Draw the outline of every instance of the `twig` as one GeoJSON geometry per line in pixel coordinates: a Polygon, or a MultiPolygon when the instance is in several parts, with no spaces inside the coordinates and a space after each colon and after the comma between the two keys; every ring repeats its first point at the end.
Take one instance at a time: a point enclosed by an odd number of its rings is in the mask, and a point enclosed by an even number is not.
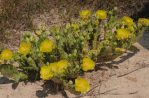
{"type": "Polygon", "coordinates": [[[139,92],[137,91],[129,93],[130,94],[135,94],[139,92]]]}
{"type": "MultiPolygon", "coordinates": [[[[113,88],[115,89],[111,89],[101,93],[95,95],[108,94],[106,93],[110,92],[114,90],[117,90],[117,88],[113,88]]],[[[74,97],[72,98],[78,98],[86,96],[90,96],[92,95],[85,94],[83,95],[82,95],[74,97]]]]}
{"type": "Polygon", "coordinates": [[[61,85],[60,84],[61,94],[62,94],[64,98],[69,98],[69,97],[64,89],[65,88],[61,85]]]}
{"type": "Polygon", "coordinates": [[[66,90],[62,90],[61,92],[64,98],[69,98],[66,92],[64,91],[66,90]]]}
{"type": "Polygon", "coordinates": [[[141,69],[146,67],[147,66],[142,66],[138,68],[129,72],[125,73],[121,75],[116,76],[118,77],[122,77],[132,73],[137,71],[141,69]]]}
{"type": "Polygon", "coordinates": [[[95,89],[96,88],[100,86],[101,86],[101,81],[100,83],[99,81],[100,84],[99,84],[95,86],[87,92],[89,93],[95,89]]]}
{"type": "Polygon", "coordinates": [[[102,85],[102,83],[101,81],[100,86],[98,92],[99,94],[99,98],[100,98],[100,93],[102,85]]]}
{"type": "Polygon", "coordinates": [[[99,94],[106,94],[112,91],[117,90],[117,88],[113,88],[115,89],[111,89],[106,91],[102,93],[99,94]]]}
{"type": "Polygon", "coordinates": [[[107,92],[103,94],[110,95],[128,95],[126,94],[131,95],[138,93],[138,91],[136,91],[134,92],[124,94],[114,93],[109,93],[107,92]]]}

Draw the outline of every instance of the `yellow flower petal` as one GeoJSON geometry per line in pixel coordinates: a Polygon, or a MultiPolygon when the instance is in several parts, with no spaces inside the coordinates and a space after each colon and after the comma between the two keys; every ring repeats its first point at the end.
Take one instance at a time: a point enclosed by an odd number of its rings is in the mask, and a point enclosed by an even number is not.
{"type": "Polygon", "coordinates": [[[95,66],[95,62],[89,58],[83,58],[83,60],[82,67],[83,71],[93,70],[95,66]]]}
{"type": "Polygon", "coordinates": [[[145,18],[139,18],[138,23],[139,24],[145,26],[149,26],[149,19],[145,18]]]}
{"type": "Polygon", "coordinates": [[[51,71],[54,75],[55,77],[58,73],[58,69],[57,62],[53,62],[55,63],[50,63],[50,65],[49,66],[51,71]]]}
{"type": "Polygon", "coordinates": [[[41,68],[40,73],[40,77],[44,80],[48,80],[52,78],[53,78],[54,75],[53,74],[49,66],[45,65],[44,64],[41,68]]]}
{"type": "Polygon", "coordinates": [[[126,49],[122,48],[115,48],[115,52],[120,53],[122,53],[126,51],[126,49]]]}
{"type": "Polygon", "coordinates": [[[19,48],[18,52],[23,55],[26,55],[30,53],[31,47],[31,43],[23,42],[21,42],[19,48]]]}
{"type": "Polygon", "coordinates": [[[104,10],[100,10],[96,11],[96,14],[95,15],[97,19],[102,19],[102,20],[107,18],[107,12],[104,10]]]}
{"type": "Polygon", "coordinates": [[[67,60],[60,60],[57,64],[58,67],[57,71],[59,74],[63,74],[65,70],[68,66],[69,64],[67,60]]]}
{"type": "Polygon", "coordinates": [[[126,29],[118,29],[117,31],[116,38],[119,40],[124,40],[129,38],[130,34],[130,32],[126,29]]]}
{"type": "Polygon", "coordinates": [[[124,16],[122,19],[122,23],[125,25],[131,26],[134,25],[133,19],[128,16],[124,16]]]}
{"type": "Polygon", "coordinates": [[[75,90],[82,93],[85,93],[90,90],[90,86],[89,83],[86,79],[82,78],[79,78],[75,79],[75,90]]]}
{"type": "Polygon", "coordinates": [[[13,54],[13,52],[11,50],[7,49],[6,49],[2,51],[1,56],[0,56],[2,60],[10,60],[12,58],[13,54]]]}
{"type": "Polygon", "coordinates": [[[41,42],[40,47],[40,51],[43,52],[52,52],[53,48],[54,48],[54,44],[53,41],[49,40],[50,39],[45,39],[45,40],[41,42]]]}
{"type": "Polygon", "coordinates": [[[81,12],[79,13],[81,18],[85,20],[86,19],[88,19],[91,15],[91,11],[89,10],[81,10],[83,11],[79,11],[81,12]]]}

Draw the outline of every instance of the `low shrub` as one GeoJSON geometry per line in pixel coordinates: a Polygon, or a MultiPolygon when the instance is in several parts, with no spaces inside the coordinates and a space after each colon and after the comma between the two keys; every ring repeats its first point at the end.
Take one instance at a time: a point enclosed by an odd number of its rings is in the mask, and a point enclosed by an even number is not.
{"type": "Polygon", "coordinates": [[[98,57],[117,56],[123,53],[131,47],[133,43],[135,43],[140,37],[145,29],[145,27],[149,26],[149,19],[141,18],[139,20],[136,24],[131,17],[125,16],[119,19],[115,14],[116,9],[110,10],[112,11],[99,10],[94,13],[89,10],[84,10],[80,11],[80,17],[77,19],[73,19],[68,23],[64,25],[60,26],[55,26],[50,29],[46,29],[43,25],[37,30],[34,32],[29,32],[25,33],[21,41],[17,52],[13,52],[8,49],[4,49],[1,51],[0,60],[1,65],[0,66],[0,72],[5,76],[18,82],[24,80],[36,80],[40,79],[47,80],[51,80],[59,84],[63,84],[64,87],[75,90],[78,92],[83,93],[89,91],[90,87],[89,83],[85,78],[81,78],[80,74],[82,74],[88,71],[94,70],[95,68],[98,57]]]}

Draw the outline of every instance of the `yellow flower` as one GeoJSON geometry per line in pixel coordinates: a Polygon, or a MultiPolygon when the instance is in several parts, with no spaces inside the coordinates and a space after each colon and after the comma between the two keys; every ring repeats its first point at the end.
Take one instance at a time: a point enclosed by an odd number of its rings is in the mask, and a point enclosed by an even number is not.
{"type": "Polygon", "coordinates": [[[58,74],[58,69],[57,62],[53,62],[55,63],[50,63],[50,65],[49,66],[51,71],[54,75],[54,76],[58,74]]]}
{"type": "Polygon", "coordinates": [[[131,32],[135,32],[135,28],[132,26],[128,26],[128,28],[127,29],[131,32]]]}
{"type": "Polygon", "coordinates": [[[82,78],[78,78],[76,79],[75,80],[75,90],[79,92],[84,93],[88,92],[90,90],[90,86],[88,81],[86,79],[82,78]]]}
{"type": "Polygon", "coordinates": [[[41,42],[40,47],[40,51],[43,52],[51,52],[53,50],[54,46],[54,45],[53,41],[49,40],[50,39],[45,39],[45,40],[41,42]]]}
{"type": "Polygon", "coordinates": [[[44,80],[48,80],[52,78],[53,78],[54,75],[53,74],[49,66],[45,65],[44,64],[41,68],[40,73],[40,77],[44,80]]]}
{"type": "Polygon", "coordinates": [[[95,15],[97,19],[102,19],[102,20],[107,18],[107,12],[104,10],[100,10],[96,11],[96,14],[95,15]]]}
{"type": "Polygon", "coordinates": [[[145,26],[149,26],[149,19],[145,18],[139,18],[138,23],[139,24],[145,26]]]}
{"type": "Polygon", "coordinates": [[[19,48],[18,52],[23,55],[26,55],[30,53],[31,47],[31,43],[23,42],[21,42],[19,48]]]}
{"type": "Polygon", "coordinates": [[[122,23],[125,25],[132,26],[130,25],[134,25],[133,19],[128,16],[124,16],[122,19],[122,23]]]}
{"type": "Polygon", "coordinates": [[[58,62],[50,63],[50,65],[49,66],[51,71],[54,75],[55,76],[61,74],[63,74],[65,70],[68,66],[69,64],[67,60],[61,60],[58,62]]]}
{"type": "Polygon", "coordinates": [[[120,53],[122,53],[126,51],[126,49],[122,48],[115,48],[115,52],[120,53]]]}
{"type": "Polygon", "coordinates": [[[119,41],[120,40],[128,39],[130,35],[130,32],[126,29],[118,29],[117,32],[116,37],[119,41]]]}
{"type": "Polygon", "coordinates": [[[80,16],[83,20],[88,19],[91,15],[91,11],[89,10],[83,10],[79,12],[80,16]]]}
{"type": "Polygon", "coordinates": [[[60,60],[57,64],[57,69],[58,67],[57,71],[59,74],[63,74],[66,68],[67,68],[69,64],[67,60],[60,60]]]}
{"type": "Polygon", "coordinates": [[[83,58],[83,62],[82,67],[83,71],[93,70],[95,66],[95,62],[89,58],[83,58]]]}
{"type": "Polygon", "coordinates": [[[6,49],[2,51],[1,55],[1,59],[4,60],[10,60],[12,58],[13,54],[13,52],[11,50],[7,49],[6,49]]]}

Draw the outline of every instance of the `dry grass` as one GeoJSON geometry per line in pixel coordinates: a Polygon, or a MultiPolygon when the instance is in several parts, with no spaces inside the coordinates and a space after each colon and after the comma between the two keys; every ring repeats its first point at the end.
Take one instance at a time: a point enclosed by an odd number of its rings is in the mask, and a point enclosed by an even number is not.
{"type": "Polygon", "coordinates": [[[46,21],[48,26],[53,24],[62,23],[69,21],[70,17],[77,17],[78,15],[78,11],[82,9],[90,9],[94,11],[95,11],[98,9],[103,9],[108,10],[114,8],[116,5],[118,8],[118,14],[119,16],[126,15],[130,15],[128,16],[134,15],[138,12],[144,7],[144,3],[149,3],[149,1],[147,0],[1,0],[0,3],[0,42],[2,43],[9,44],[7,43],[11,40],[7,40],[11,34],[12,39],[17,36],[19,36],[17,32],[16,34],[15,32],[22,31],[31,30],[37,27],[33,24],[35,18],[40,17],[38,18],[42,18],[38,21],[42,21],[42,20],[46,21]],[[45,15],[44,20],[41,15],[45,15]],[[49,17],[47,18],[46,14],[49,17]]]}
{"type": "Polygon", "coordinates": [[[94,10],[101,9],[107,9],[107,10],[111,9],[116,6],[118,7],[120,15],[131,15],[138,11],[143,7],[143,3],[146,1],[147,3],[147,0],[109,0],[111,1],[107,0],[4,0],[2,1],[1,2],[1,20],[2,27],[5,27],[5,29],[25,29],[32,28],[32,18],[31,20],[32,15],[38,14],[42,14],[44,12],[49,12],[51,9],[56,8],[59,10],[59,15],[65,18],[68,16],[73,16],[73,17],[77,16],[79,10],[82,9],[90,9],[94,10]]]}

